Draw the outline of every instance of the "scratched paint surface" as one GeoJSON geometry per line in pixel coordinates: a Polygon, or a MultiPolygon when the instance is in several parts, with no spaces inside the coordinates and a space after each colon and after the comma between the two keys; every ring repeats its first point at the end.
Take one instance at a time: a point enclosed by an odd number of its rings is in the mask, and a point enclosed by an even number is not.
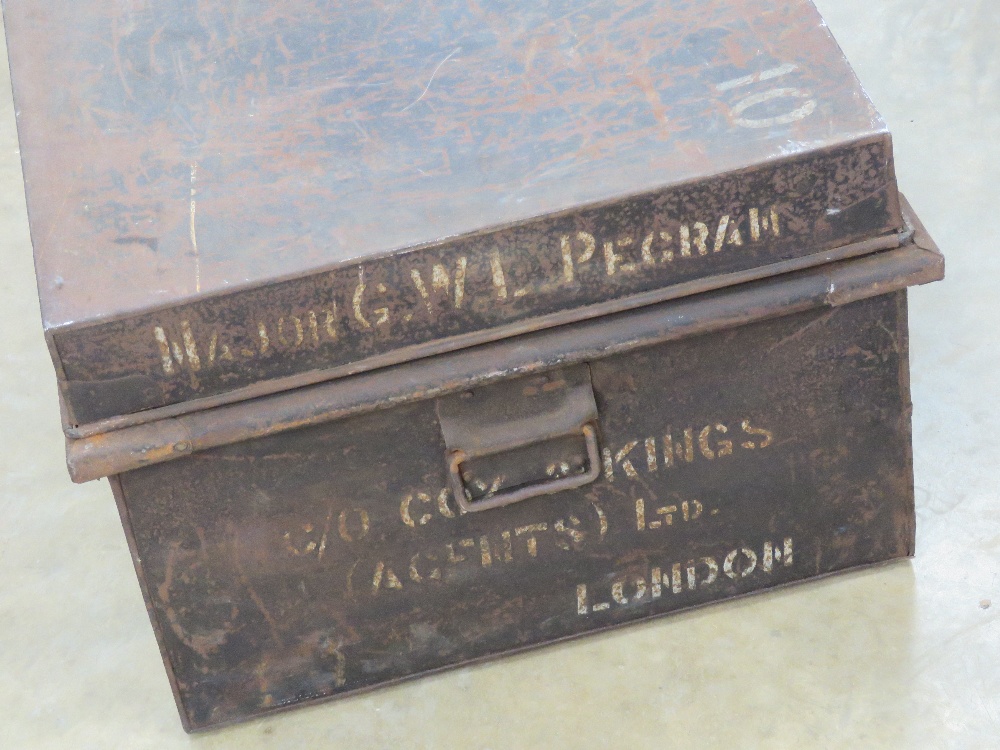
{"type": "Polygon", "coordinates": [[[334,271],[55,335],[54,341],[65,376],[62,395],[76,425],[256,386],[278,390],[281,378],[303,375],[316,380],[325,371],[362,370],[413,357],[415,349],[471,336],[490,339],[540,325],[550,316],[588,316],[587,308],[610,302],[632,307],[672,286],[722,274],[742,272],[811,254],[823,261],[822,251],[870,238],[873,232],[894,227],[898,221],[889,144],[880,139],[760,168],[748,174],[728,175],[671,191],[632,198],[616,204],[459,240],[334,271]]]}
{"type": "Polygon", "coordinates": [[[120,476],[126,523],[157,632],[190,728],[198,728],[386,682],[804,578],[913,553],[913,520],[904,292],[832,309],[812,311],[591,362],[603,459],[601,477],[590,486],[489,511],[460,515],[448,491],[445,449],[432,400],[207,452],[120,476]]]}
{"type": "Polygon", "coordinates": [[[204,0],[100,0],[93,2],[10,0],[3,3],[45,320],[50,327],[158,305],[240,284],[264,281],[536,216],[885,131],[812,5],[805,0],[786,3],[625,0],[469,3],[457,0],[427,3],[308,0],[224,3],[204,0]]]}

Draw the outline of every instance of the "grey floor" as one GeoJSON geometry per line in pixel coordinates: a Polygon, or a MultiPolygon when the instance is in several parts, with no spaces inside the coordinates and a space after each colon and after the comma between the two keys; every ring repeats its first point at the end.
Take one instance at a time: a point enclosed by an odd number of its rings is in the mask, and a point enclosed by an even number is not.
{"type": "Polygon", "coordinates": [[[915,462],[919,522],[917,557],[906,562],[673,618],[198,737],[188,738],[180,727],[107,484],[71,485],[65,474],[53,371],[42,342],[6,67],[0,80],[0,589],[0,748],[252,748],[256,747],[575,748],[1000,748],[1000,297],[1000,193],[1000,0],[820,0],[819,6],[894,131],[900,184],[948,257],[948,281],[912,292],[911,303],[915,462]]]}

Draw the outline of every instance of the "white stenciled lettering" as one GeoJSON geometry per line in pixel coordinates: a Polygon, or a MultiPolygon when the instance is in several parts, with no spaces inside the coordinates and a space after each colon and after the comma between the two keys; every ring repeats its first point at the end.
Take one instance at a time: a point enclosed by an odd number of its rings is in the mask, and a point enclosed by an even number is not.
{"type": "Polygon", "coordinates": [[[506,279],[501,258],[499,252],[494,251],[490,257],[490,264],[492,276],[492,280],[495,290],[496,296],[498,300],[506,300],[508,295],[506,279]]]}
{"type": "MultiPolygon", "coordinates": [[[[608,518],[598,501],[589,505],[589,516],[573,513],[551,520],[545,520],[435,544],[401,560],[383,559],[373,563],[356,562],[348,576],[348,590],[355,593],[351,580],[361,580],[357,576],[370,574],[372,583],[370,590],[373,596],[386,589],[404,588],[404,581],[395,575],[395,570],[406,569],[410,583],[417,584],[463,580],[459,570],[502,568],[510,563],[535,564],[550,556],[580,553],[591,545],[602,544],[608,531],[608,518]]],[[[416,531],[437,517],[433,510],[440,500],[425,492],[415,492],[405,496],[400,503],[400,517],[403,524],[416,531]]],[[[369,518],[359,508],[342,512],[339,518],[341,537],[346,541],[358,541],[369,533],[369,518]]],[[[296,557],[315,553],[319,531],[310,524],[300,532],[285,534],[285,541],[290,553],[296,557]]],[[[332,522],[329,517],[326,524],[328,530],[332,522]]],[[[338,516],[332,515],[334,523],[338,516]]]]}
{"type": "MultiPolygon", "coordinates": [[[[665,504],[658,507],[648,507],[644,498],[638,498],[635,502],[636,531],[642,531],[653,530],[673,526],[675,518],[679,513],[684,523],[696,521],[702,517],[704,510],[704,506],[699,500],[685,500],[672,504],[665,504]]],[[[715,515],[714,511],[711,515],[715,515]]]]}
{"type": "Polygon", "coordinates": [[[816,110],[817,103],[809,94],[796,88],[778,88],[745,97],[735,104],[730,110],[736,124],[746,128],[758,129],[790,124],[806,118],[816,110]],[[768,117],[752,117],[747,115],[747,111],[756,106],[780,99],[799,100],[799,106],[785,113],[768,117]]]}
{"type": "Polygon", "coordinates": [[[628,293],[635,278],[677,270],[718,253],[734,251],[781,236],[781,207],[762,203],[715,216],[693,214],[685,217],[650,216],[629,231],[618,231],[607,237],[580,229],[553,235],[549,251],[559,252],[542,265],[540,277],[519,278],[525,264],[516,262],[525,248],[478,246],[474,254],[456,256],[451,252],[422,251],[415,262],[401,255],[398,268],[386,268],[384,259],[331,275],[331,290],[315,294],[326,300],[313,308],[273,309],[252,317],[236,330],[184,319],[157,322],[150,326],[150,365],[167,377],[190,377],[193,388],[201,388],[196,374],[212,368],[231,368],[246,360],[291,356],[310,349],[322,350],[344,341],[347,330],[364,337],[401,337],[400,345],[413,344],[407,336],[427,334],[427,318],[457,323],[470,307],[477,311],[490,304],[502,312],[508,305],[520,304],[519,312],[530,311],[531,297],[565,293],[566,287],[586,286],[588,295],[601,290],[600,299],[607,299],[603,286],[619,285],[622,293],[628,293]]]}
{"type": "Polygon", "coordinates": [[[643,473],[650,474],[663,470],[671,470],[677,467],[701,461],[715,461],[732,456],[737,449],[748,451],[766,449],[774,444],[775,438],[771,430],[757,426],[749,419],[743,419],[735,430],[721,422],[713,422],[696,427],[677,428],[668,426],[660,436],[650,436],[640,439],[629,440],[616,450],[613,446],[603,446],[602,459],[605,479],[610,482],[623,475],[626,480],[640,480],[643,473]]]}
{"type": "MultiPolygon", "coordinates": [[[[792,87],[784,87],[778,86],[747,95],[735,102],[730,108],[730,116],[735,124],[743,128],[760,129],[790,124],[809,117],[818,108],[818,103],[808,92],[792,87]],[[776,113],[770,103],[788,99],[790,109],[783,111],[779,108],[776,113]],[[764,108],[760,116],[754,116],[749,112],[759,107],[764,108]]],[[[797,71],[797,65],[788,63],[758,73],[731,79],[716,85],[716,91],[723,93],[755,86],[762,83],[791,75],[797,71]]]]}
{"type": "Polygon", "coordinates": [[[791,567],[793,563],[793,542],[789,536],[779,545],[771,541],[763,542],[761,555],[749,547],[740,546],[716,556],[703,556],[681,561],[655,565],[645,570],[633,570],[611,577],[610,587],[603,589],[605,596],[599,597],[602,601],[591,602],[596,588],[586,583],[576,583],[573,600],[577,615],[584,616],[618,607],[632,607],[662,600],[665,595],[681,599],[686,593],[711,588],[719,582],[721,572],[732,581],[741,581],[775,575],[779,568],[791,567]]]}

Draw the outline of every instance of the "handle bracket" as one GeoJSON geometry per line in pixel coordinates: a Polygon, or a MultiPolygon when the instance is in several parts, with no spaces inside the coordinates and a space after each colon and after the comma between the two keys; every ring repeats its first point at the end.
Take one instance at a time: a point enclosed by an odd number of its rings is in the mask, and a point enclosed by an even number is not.
{"type": "Polygon", "coordinates": [[[598,414],[588,366],[581,365],[526,377],[508,380],[438,400],[437,410],[446,448],[445,458],[451,489],[461,512],[476,512],[504,506],[531,498],[580,487],[597,480],[601,469],[598,441],[598,414]]]}

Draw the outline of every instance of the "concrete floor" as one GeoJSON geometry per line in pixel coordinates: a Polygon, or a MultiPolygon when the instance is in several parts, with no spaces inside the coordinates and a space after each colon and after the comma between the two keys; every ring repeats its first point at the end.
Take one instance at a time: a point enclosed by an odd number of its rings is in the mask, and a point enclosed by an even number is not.
{"type": "Polygon", "coordinates": [[[73,486],[65,474],[53,371],[41,338],[7,70],[0,81],[0,607],[0,748],[254,748],[258,747],[701,748],[1000,748],[1000,333],[997,285],[1000,274],[1000,41],[1000,3],[995,0],[819,0],[821,9],[895,133],[900,183],[948,257],[948,281],[911,293],[915,460],[919,527],[916,560],[659,621],[206,735],[191,738],[182,733],[107,483],[73,486]]]}

